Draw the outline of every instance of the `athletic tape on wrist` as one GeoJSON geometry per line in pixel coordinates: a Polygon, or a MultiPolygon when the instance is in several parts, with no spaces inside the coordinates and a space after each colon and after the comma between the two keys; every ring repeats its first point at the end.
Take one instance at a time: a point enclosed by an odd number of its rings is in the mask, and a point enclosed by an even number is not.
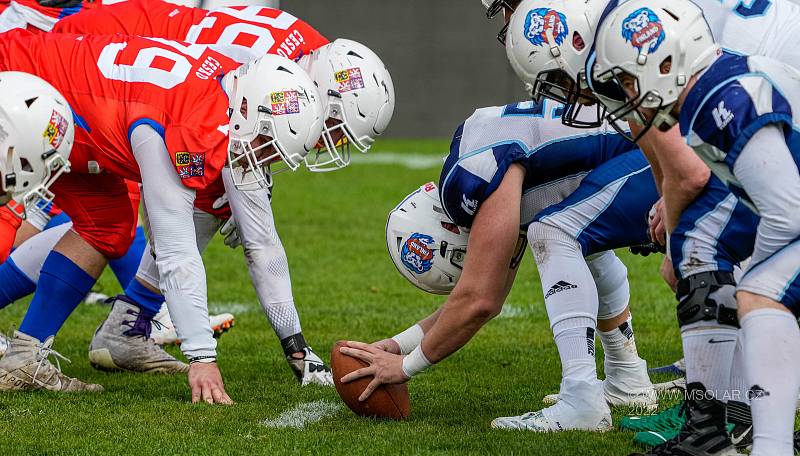
{"type": "Polygon", "coordinates": [[[190,364],[199,363],[207,364],[214,363],[218,360],[216,356],[197,356],[199,357],[194,357],[190,359],[190,364]]]}
{"type": "Polygon", "coordinates": [[[392,337],[392,339],[399,345],[401,354],[406,355],[410,354],[421,342],[424,336],[424,332],[419,324],[415,324],[402,332],[392,337]]]}
{"type": "Polygon", "coordinates": [[[402,369],[405,375],[409,378],[411,378],[431,366],[432,364],[424,354],[420,345],[418,345],[412,352],[404,357],[402,365],[402,369]]]}

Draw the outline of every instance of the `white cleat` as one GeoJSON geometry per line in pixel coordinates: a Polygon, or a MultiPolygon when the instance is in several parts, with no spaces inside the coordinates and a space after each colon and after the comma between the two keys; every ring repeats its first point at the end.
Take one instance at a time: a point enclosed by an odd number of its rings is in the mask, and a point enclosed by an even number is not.
{"type": "MultiPolygon", "coordinates": [[[[165,345],[180,344],[174,325],[171,319],[166,305],[164,304],[159,312],[154,318],[151,333],[151,338],[159,345],[165,345]]],[[[209,318],[215,339],[219,337],[232,328],[235,324],[235,316],[229,313],[224,313],[217,315],[210,315],[209,318]]]]}
{"type": "Polygon", "coordinates": [[[316,355],[310,347],[303,348],[305,355],[303,359],[297,359],[290,355],[286,358],[289,365],[295,375],[302,386],[312,385],[327,386],[333,386],[334,382],[330,368],[325,364],[323,360],[316,355]]]}
{"type": "MultiPolygon", "coordinates": [[[[658,406],[657,386],[667,389],[680,388],[681,379],[653,386],[647,373],[645,360],[641,360],[640,365],[634,368],[627,366],[611,366],[606,362],[606,378],[603,382],[603,393],[608,405],[612,407],[631,407],[648,412],[654,412],[658,406]]],[[[559,402],[559,394],[548,394],[541,401],[548,406],[559,402]]],[[[682,386],[685,390],[685,379],[682,386]]]]}
{"type": "Polygon", "coordinates": [[[670,391],[682,391],[686,389],[686,379],[682,377],[677,379],[660,383],[654,384],[654,388],[657,393],[664,393],[670,391]]]}
{"type": "Polygon", "coordinates": [[[632,407],[649,412],[655,411],[658,406],[658,396],[647,372],[646,362],[640,359],[636,366],[606,361],[605,366],[606,378],[603,383],[604,396],[611,407],[632,407]]]}
{"type": "MultiPolygon", "coordinates": [[[[524,414],[520,416],[502,417],[492,420],[491,427],[495,429],[518,430],[524,430],[536,432],[556,432],[570,430],[579,430],[595,432],[605,432],[613,429],[612,420],[609,407],[600,397],[602,387],[598,381],[596,385],[588,385],[582,382],[573,382],[571,392],[566,394],[566,400],[559,400],[556,404],[541,410],[524,414]],[[579,395],[574,390],[576,386],[582,390],[579,395]]],[[[567,391],[566,387],[570,386],[566,380],[561,390],[567,391]]]]}

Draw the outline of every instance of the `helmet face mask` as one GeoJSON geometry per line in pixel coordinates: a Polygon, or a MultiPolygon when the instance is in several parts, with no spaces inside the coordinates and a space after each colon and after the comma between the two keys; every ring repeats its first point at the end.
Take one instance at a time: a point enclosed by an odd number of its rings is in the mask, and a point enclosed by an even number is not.
{"type": "Polygon", "coordinates": [[[49,189],[62,174],[70,170],[69,158],[74,140],[74,123],[71,109],[61,94],[47,82],[30,74],[15,72],[0,72],[0,155],[0,205],[8,205],[11,212],[24,220],[32,214],[43,209],[56,197],[49,189]]]}
{"type": "Polygon", "coordinates": [[[223,77],[223,84],[230,99],[230,110],[228,164],[231,168],[235,186],[242,190],[251,190],[257,187],[268,188],[272,183],[272,174],[288,170],[296,170],[316,143],[322,131],[322,108],[321,101],[313,81],[296,63],[275,55],[267,55],[241,67],[223,77]]]}
{"type": "MultiPolygon", "coordinates": [[[[533,85],[532,94],[533,101],[540,102],[543,97],[563,104],[564,108],[561,119],[563,124],[575,128],[596,128],[602,125],[605,117],[605,108],[593,93],[583,88],[582,84],[577,83],[562,70],[555,70],[543,71],[538,74],[533,85]],[[590,117],[584,114],[588,110],[594,110],[595,114],[590,117]]],[[[583,78],[582,73],[578,76],[583,78]]]]}
{"type": "Polygon", "coordinates": [[[324,97],[324,122],[322,134],[316,144],[316,149],[304,158],[306,166],[311,172],[328,172],[348,166],[353,148],[361,153],[366,153],[380,134],[387,128],[393,114],[395,101],[393,82],[387,68],[376,54],[364,45],[348,39],[338,39],[302,57],[299,63],[310,75],[319,91],[324,97]]]}

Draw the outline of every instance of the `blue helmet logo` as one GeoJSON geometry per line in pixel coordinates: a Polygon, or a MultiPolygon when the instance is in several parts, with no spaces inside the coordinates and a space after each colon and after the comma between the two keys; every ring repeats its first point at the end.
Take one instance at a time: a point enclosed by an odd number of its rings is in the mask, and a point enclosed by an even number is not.
{"type": "Polygon", "coordinates": [[[648,52],[655,52],[658,48],[665,38],[665,34],[662,23],[657,15],[650,8],[644,7],[636,10],[626,17],[622,24],[622,37],[633,46],[641,51],[648,45],[648,52]]]}
{"type": "Polygon", "coordinates": [[[430,270],[433,265],[435,242],[431,236],[418,233],[413,233],[404,243],[401,250],[400,257],[403,264],[410,271],[417,274],[421,274],[430,270]]]}
{"type": "Polygon", "coordinates": [[[524,24],[524,35],[534,46],[541,46],[548,42],[547,31],[551,32],[555,43],[548,43],[552,45],[561,45],[566,37],[569,31],[565,15],[557,11],[547,8],[537,8],[529,11],[524,24]]]}

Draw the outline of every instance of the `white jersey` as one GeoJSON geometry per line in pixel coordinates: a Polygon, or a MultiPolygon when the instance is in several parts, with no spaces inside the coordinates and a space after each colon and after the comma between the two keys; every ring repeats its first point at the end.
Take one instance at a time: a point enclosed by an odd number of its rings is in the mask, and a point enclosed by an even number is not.
{"type": "Polygon", "coordinates": [[[691,0],[702,9],[712,31],[716,42],[728,50],[736,53],[748,55],[760,55],[772,57],[794,66],[800,67],[800,46],[796,46],[800,39],[800,5],[788,0],[691,0]]]}
{"type": "Polygon", "coordinates": [[[529,222],[538,211],[561,200],[575,189],[586,174],[600,164],[623,153],[636,149],[635,145],[626,140],[607,125],[591,129],[576,129],[562,125],[561,119],[562,105],[546,100],[541,103],[527,102],[477,109],[456,131],[441,175],[439,188],[442,204],[449,217],[459,226],[470,227],[478,208],[498,187],[505,173],[514,162],[526,167],[522,213],[523,224],[529,222]]]}

